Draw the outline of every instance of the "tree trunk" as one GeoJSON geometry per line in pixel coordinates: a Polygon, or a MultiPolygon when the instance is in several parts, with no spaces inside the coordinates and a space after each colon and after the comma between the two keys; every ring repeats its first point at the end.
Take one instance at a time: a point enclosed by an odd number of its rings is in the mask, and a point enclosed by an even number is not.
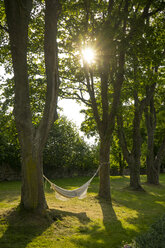
{"type": "Polygon", "coordinates": [[[152,160],[153,163],[152,164],[150,163],[147,164],[147,183],[155,185],[159,185],[159,169],[157,168],[155,168],[155,164],[152,160]]]}
{"type": "Polygon", "coordinates": [[[136,107],[136,99],[135,101],[135,111],[133,125],[133,146],[132,151],[133,159],[130,160],[131,164],[129,164],[130,172],[130,185],[133,189],[138,190],[142,189],[141,185],[140,184],[140,166],[141,148],[141,139],[140,128],[141,114],[137,105],[136,107]]]}
{"type": "Polygon", "coordinates": [[[28,148],[27,145],[25,148],[22,157],[22,179],[21,200],[21,207],[22,207],[27,210],[33,210],[38,211],[41,213],[48,207],[46,201],[44,192],[43,181],[43,177],[42,156],[42,151],[36,151],[36,150],[33,146],[33,144],[30,145],[32,146],[28,148]]]}
{"type": "Polygon", "coordinates": [[[101,139],[100,146],[100,163],[101,167],[100,172],[100,177],[99,192],[99,196],[107,200],[111,200],[110,187],[110,167],[109,162],[110,146],[110,142],[111,141],[107,142],[101,139]]]}
{"type": "MultiPolygon", "coordinates": [[[[152,95],[152,98],[150,100],[150,104],[149,111],[147,107],[145,113],[145,114],[147,130],[148,139],[148,143],[147,160],[146,159],[147,165],[147,182],[151,184],[158,185],[159,185],[159,176],[161,163],[164,157],[165,149],[165,136],[163,139],[159,149],[156,155],[156,157],[154,153],[154,133],[156,126],[156,115],[154,105],[154,98],[152,95]]],[[[147,93],[148,95],[148,90],[147,93]]]]}
{"type": "Polygon", "coordinates": [[[141,148],[140,125],[140,120],[138,110],[136,110],[135,113],[134,117],[133,136],[133,147],[131,152],[129,152],[127,145],[127,144],[123,129],[123,124],[122,115],[120,115],[118,114],[117,118],[118,128],[118,132],[120,144],[123,152],[124,157],[126,160],[127,161],[130,172],[130,187],[134,189],[134,190],[138,190],[142,189],[141,185],[140,184],[140,162],[141,148]]]}
{"type": "Polygon", "coordinates": [[[130,187],[135,190],[142,190],[142,188],[140,184],[140,167],[138,162],[137,164],[137,160],[136,162],[133,157],[130,160],[129,166],[130,172],[130,187]]]}
{"type": "Polygon", "coordinates": [[[59,83],[58,70],[57,34],[57,22],[61,7],[58,0],[45,0],[46,5],[45,12],[45,41],[44,45],[45,51],[45,61],[47,81],[47,90],[46,99],[43,117],[37,129],[32,125],[32,117],[30,105],[28,76],[27,55],[28,33],[28,27],[32,5],[32,0],[13,1],[9,0],[5,0],[5,7],[8,25],[14,72],[15,86],[15,101],[14,112],[22,154],[22,182],[21,201],[21,205],[24,209],[43,212],[47,206],[45,198],[43,185],[42,156],[43,149],[48,135],[48,133],[55,118],[57,103],[59,83]]]}
{"type": "Polygon", "coordinates": [[[155,184],[159,184],[159,179],[160,169],[161,163],[165,155],[165,137],[164,137],[160,147],[158,151],[157,156],[155,156],[154,164],[153,168],[155,169],[155,175],[154,175],[155,177],[153,183],[155,184]]]}
{"type": "Polygon", "coordinates": [[[156,166],[155,168],[154,157],[154,134],[156,126],[156,117],[154,105],[154,98],[152,97],[150,101],[150,106],[145,109],[145,115],[147,131],[148,140],[147,141],[147,157],[146,161],[147,167],[147,181],[149,184],[153,184],[158,185],[159,183],[159,168],[156,166]]]}

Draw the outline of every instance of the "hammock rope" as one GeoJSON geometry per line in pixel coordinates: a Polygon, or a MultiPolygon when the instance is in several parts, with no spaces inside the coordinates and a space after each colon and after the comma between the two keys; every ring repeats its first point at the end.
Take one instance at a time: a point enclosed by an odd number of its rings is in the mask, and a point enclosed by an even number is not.
{"type": "Polygon", "coordinates": [[[50,186],[51,186],[50,188],[54,190],[56,198],[64,201],[68,200],[70,198],[78,197],[78,199],[82,199],[86,197],[87,191],[90,184],[94,177],[96,176],[100,169],[102,165],[101,163],[98,168],[92,177],[84,184],[78,188],[73,190],[67,190],[53,183],[44,175],[43,176],[46,181],[49,182],[50,186]]]}

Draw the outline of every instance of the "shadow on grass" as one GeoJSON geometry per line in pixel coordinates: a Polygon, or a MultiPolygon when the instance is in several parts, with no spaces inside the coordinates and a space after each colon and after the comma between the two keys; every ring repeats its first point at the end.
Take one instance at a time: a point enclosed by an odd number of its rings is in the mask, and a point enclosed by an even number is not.
{"type": "Polygon", "coordinates": [[[3,200],[6,204],[10,203],[9,204],[12,202],[16,201],[20,198],[20,194],[16,193],[18,192],[6,193],[5,192],[2,194],[0,194],[0,201],[3,202],[3,200]]]}
{"type": "Polygon", "coordinates": [[[113,194],[112,194],[114,205],[128,213],[125,217],[125,223],[126,221],[128,226],[129,225],[133,227],[137,230],[137,235],[134,236],[140,235],[139,234],[139,233],[147,231],[151,224],[155,222],[157,218],[161,217],[165,210],[165,187],[163,186],[155,186],[151,185],[143,184],[144,188],[145,191],[135,191],[128,187],[121,189],[122,188],[115,189],[114,187],[113,192],[113,194]]]}
{"type": "MultiPolygon", "coordinates": [[[[6,215],[0,216],[0,228],[4,230],[0,232],[4,233],[0,239],[0,247],[5,248],[25,248],[31,242],[36,238],[43,234],[54,222],[55,226],[59,221],[62,221],[65,216],[67,216],[76,217],[79,221],[81,223],[85,224],[89,222],[90,220],[86,215],[86,213],[78,213],[78,214],[65,211],[57,210],[52,209],[54,210],[47,210],[46,215],[44,216],[39,215],[25,212],[23,213],[19,211],[15,210],[9,211],[6,215]]],[[[41,243],[36,247],[50,247],[52,241],[48,238],[47,240],[44,233],[44,238],[40,241],[41,243]]]]}
{"type": "Polygon", "coordinates": [[[20,182],[13,182],[3,181],[5,182],[0,182],[0,200],[1,202],[6,201],[4,202],[8,203],[18,200],[20,196],[20,182]]]}
{"type": "MultiPolygon", "coordinates": [[[[162,215],[165,209],[165,187],[162,185],[156,186],[148,185],[144,184],[144,191],[136,191],[132,190],[129,186],[129,177],[113,177],[111,185],[114,210],[111,204],[99,198],[99,202],[102,210],[103,216],[103,222],[105,229],[104,231],[99,228],[99,225],[94,225],[92,230],[88,230],[90,235],[87,239],[87,241],[84,247],[111,247],[115,248],[121,246],[122,241],[130,242],[132,238],[136,237],[140,233],[138,232],[146,231],[149,227],[158,217],[162,215]],[[124,216],[124,228],[119,220],[124,216]],[[115,212],[115,210],[117,206],[118,215],[118,219],[115,212]],[[90,245],[87,244],[91,241],[90,245]]],[[[97,188],[95,184],[96,180],[95,181],[90,189],[90,193],[91,192],[97,193],[97,188]]],[[[82,239],[82,244],[84,243],[82,239]]]]}
{"type": "MultiPolygon", "coordinates": [[[[103,224],[101,220],[98,220],[90,223],[90,225],[86,226],[80,226],[79,231],[80,235],[77,235],[77,237],[72,238],[72,242],[76,244],[78,246],[76,247],[93,248],[107,248],[111,247],[113,248],[117,248],[121,247],[121,245],[122,241],[126,240],[129,232],[129,235],[133,236],[137,233],[133,230],[127,230],[123,228],[121,223],[117,218],[116,214],[110,202],[103,199],[96,197],[99,202],[102,210],[103,218],[103,224]]],[[[97,215],[96,218],[97,220],[97,215]]]]}
{"type": "Polygon", "coordinates": [[[103,222],[107,236],[110,239],[107,239],[107,245],[105,242],[105,247],[112,247],[116,248],[117,247],[121,247],[122,242],[128,239],[128,237],[134,236],[136,235],[136,231],[134,230],[123,228],[123,227],[120,221],[117,217],[114,209],[111,202],[109,202],[101,198],[100,197],[99,202],[102,210],[103,216],[103,222]],[[108,246],[109,245],[111,246],[108,246]]]}

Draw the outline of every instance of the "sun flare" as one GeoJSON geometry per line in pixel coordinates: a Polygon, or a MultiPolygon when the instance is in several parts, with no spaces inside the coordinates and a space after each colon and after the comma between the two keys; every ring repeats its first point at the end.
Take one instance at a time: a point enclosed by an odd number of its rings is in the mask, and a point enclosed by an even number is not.
{"type": "Polygon", "coordinates": [[[82,50],[83,59],[89,64],[93,63],[94,62],[95,54],[93,49],[91,48],[86,48],[82,50]]]}

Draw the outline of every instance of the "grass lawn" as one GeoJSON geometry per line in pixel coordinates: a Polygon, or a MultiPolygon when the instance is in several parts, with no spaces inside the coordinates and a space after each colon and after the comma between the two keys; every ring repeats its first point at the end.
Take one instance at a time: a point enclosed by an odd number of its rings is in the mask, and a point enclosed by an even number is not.
{"type": "MultiPolygon", "coordinates": [[[[97,197],[99,179],[95,178],[91,184],[86,198],[82,200],[74,199],[65,202],[55,199],[53,191],[49,189],[48,183],[45,188],[47,201],[49,209],[47,217],[40,218],[31,214],[19,214],[17,209],[20,199],[20,182],[0,182],[0,248],[79,248],[83,247],[96,248],[118,248],[122,246],[122,242],[129,242],[138,235],[147,231],[149,227],[157,218],[162,216],[165,212],[165,174],[160,176],[160,186],[152,186],[145,184],[146,179],[145,175],[141,177],[143,187],[146,192],[133,192],[128,188],[129,182],[129,177],[111,177],[112,206],[107,202],[98,198],[97,197]]],[[[60,179],[56,180],[57,184],[68,189],[72,189],[79,186],[85,182],[88,178],[73,178],[71,179],[60,179]]]]}

